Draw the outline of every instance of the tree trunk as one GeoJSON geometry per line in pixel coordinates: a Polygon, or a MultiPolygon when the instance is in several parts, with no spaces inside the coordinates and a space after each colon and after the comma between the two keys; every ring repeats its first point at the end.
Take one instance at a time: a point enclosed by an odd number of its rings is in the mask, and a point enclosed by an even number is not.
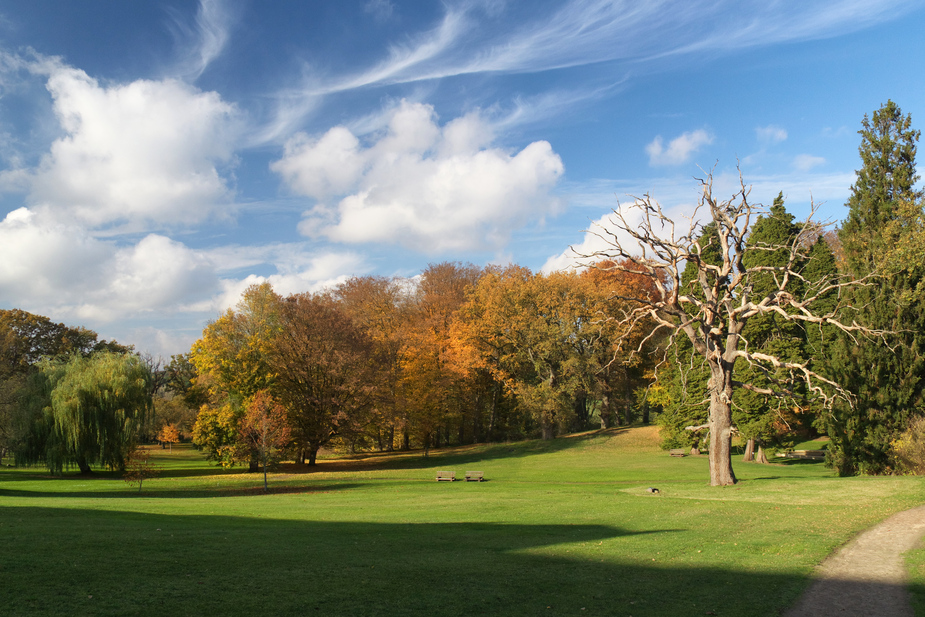
{"type": "Polygon", "coordinates": [[[77,464],[81,474],[91,474],[92,472],[89,465],[84,458],[77,459],[77,464]]]}
{"type": "Polygon", "coordinates": [[[609,406],[609,397],[605,394],[604,394],[601,401],[600,416],[600,421],[601,429],[605,429],[610,428],[611,412],[609,406]]]}
{"type": "Polygon", "coordinates": [[[625,369],[624,371],[624,424],[628,426],[632,424],[634,418],[632,409],[633,403],[630,380],[628,373],[625,369]]]}
{"type": "Polygon", "coordinates": [[[555,435],[554,424],[549,420],[544,417],[541,423],[542,433],[542,440],[550,440],[554,439],[555,435]]]}
{"type": "Polygon", "coordinates": [[[754,461],[754,450],[755,442],[754,438],[749,438],[747,442],[743,459],[744,462],[749,462],[754,461]]]}
{"type": "Polygon", "coordinates": [[[501,385],[497,384],[492,392],[492,398],[490,410],[487,439],[490,441],[494,438],[496,419],[497,405],[501,385]]]}
{"type": "Polygon", "coordinates": [[[308,466],[315,466],[317,457],[318,447],[310,447],[308,454],[308,466]]]}
{"type": "Polygon", "coordinates": [[[724,486],[736,484],[736,479],[732,468],[731,457],[732,420],[731,406],[732,390],[732,366],[711,366],[710,391],[710,447],[709,452],[710,474],[710,486],[724,486]]]}
{"type": "Polygon", "coordinates": [[[755,457],[755,461],[762,464],[770,464],[770,463],[762,446],[759,444],[757,453],[755,457]]]}

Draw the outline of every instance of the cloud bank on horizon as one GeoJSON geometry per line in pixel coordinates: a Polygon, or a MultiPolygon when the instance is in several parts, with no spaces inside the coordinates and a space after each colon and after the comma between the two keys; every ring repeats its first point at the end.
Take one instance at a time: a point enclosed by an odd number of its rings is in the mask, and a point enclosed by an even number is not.
{"type": "MultiPolygon", "coordinates": [[[[580,230],[607,223],[607,213],[628,195],[650,193],[683,217],[697,198],[693,176],[712,169],[721,187],[739,163],[758,198],[769,200],[781,190],[793,201],[843,200],[853,179],[854,133],[862,115],[892,96],[909,112],[922,88],[883,70],[880,56],[860,63],[850,50],[870,51],[887,28],[921,29],[923,3],[894,0],[801,3],[798,7],[754,2],[491,1],[455,1],[426,7],[395,1],[248,4],[203,0],[191,11],[187,3],[124,5],[99,19],[98,8],[45,0],[45,10],[5,7],[0,24],[0,308],[17,307],[89,327],[157,354],[179,353],[251,283],[269,280],[281,294],[318,290],[355,275],[413,276],[432,260],[513,261],[538,269],[568,268],[575,260],[569,245],[590,251],[594,241],[580,230]],[[823,89],[812,100],[791,98],[808,82],[823,89]],[[870,74],[866,92],[848,97],[844,88],[870,74]]],[[[923,43],[905,39],[917,51],[923,43]]]]}

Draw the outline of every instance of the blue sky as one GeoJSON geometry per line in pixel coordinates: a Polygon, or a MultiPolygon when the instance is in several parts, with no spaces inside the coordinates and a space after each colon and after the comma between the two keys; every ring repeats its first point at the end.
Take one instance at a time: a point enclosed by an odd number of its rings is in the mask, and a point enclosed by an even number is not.
{"type": "Polygon", "coordinates": [[[281,294],[322,289],[352,275],[414,276],[434,262],[517,263],[539,270],[568,266],[570,245],[593,251],[593,238],[583,232],[635,195],[650,194],[678,219],[692,212],[702,171],[713,169],[717,191],[731,193],[739,166],[756,202],[769,203],[783,190],[790,210],[802,218],[815,200],[821,219],[839,221],[857,167],[860,120],[891,98],[925,127],[925,2],[857,0],[788,2],[539,0],[400,1],[388,0],[89,2],[33,0],[28,3],[0,1],[0,307],[33,311],[164,356],[186,351],[208,321],[236,302],[245,286],[268,279],[281,294]]]}

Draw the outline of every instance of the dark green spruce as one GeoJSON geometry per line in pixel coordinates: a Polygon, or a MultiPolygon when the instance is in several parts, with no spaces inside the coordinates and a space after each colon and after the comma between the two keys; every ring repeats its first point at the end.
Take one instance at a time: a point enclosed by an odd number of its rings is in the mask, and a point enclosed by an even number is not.
{"type": "Polygon", "coordinates": [[[899,273],[886,268],[891,253],[908,231],[902,223],[902,211],[912,202],[921,213],[921,195],[914,188],[917,177],[915,167],[916,145],[920,133],[912,128],[910,115],[904,115],[895,103],[889,101],[869,118],[863,118],[859,151],[862,164],[847,204],[850,211],[838,235],[844,251],[844,271],[854,279],[874,275],[871,284],[843,290],[842,303],[844,316],[868,327],[891,332],[884,342],[873,338],[854,338],[840,333],[828,356],[829,370],[838,382],[857,395],[854,406],[842,404],[823,417],[821,424],[832,439],[828,462],[843,475],[889,471],[889,443],[905,428],[910,418],[923,414],[925,306],[906,293],[918,287],[925,273],[925,264],[909,264],[899,273]]]}

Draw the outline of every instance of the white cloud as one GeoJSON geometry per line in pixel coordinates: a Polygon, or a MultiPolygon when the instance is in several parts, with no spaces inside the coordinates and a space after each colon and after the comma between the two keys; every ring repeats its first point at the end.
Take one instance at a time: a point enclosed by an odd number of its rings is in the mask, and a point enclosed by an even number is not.
{"type": "Polygon", "coordinates": [[[492,130],[476,112],[456,119],[440,128],[431,106],[405,102],[392,112],[387,130],[366,147],[347,129],[337,126],[317,140],[299,134],[287,144],[283,158],[271,165],[294,192],[320,201],[305,213],[299,229],[304,235],[348,243],[377,242],[396,243],[427,253],[478,248],[501,248],[512,230],[555,211],[559,203],[549,193],[563,173],[563,164],[546,141],[534,142],[515,154],[490,146],[492,130]],[[332,197],[340,197],[336,204],[329,203],[332,197]]]}
{"type": "MultiPolygon", "coordinates": [[[[661,0],[631,3],[608,0],[569,0],[555,4],[553,12],[531,7],[528,14],[507,14],[513,3],[460,0],[444,2],[445,13],[437,22],[389,47],[385,56],[349,73],[337,72],[334,77],[325,74],[324,67],[308,67],[302,83],[279,94],[276,116],[256,140],[275,140],[315,109],[322,96],[354,89],[420,82],[472,74],[533,73],[578,66],[609,63],[672,62],[684,56],[729,54],[741,49],[836,36],[870,27],[918,9],[920,3],[915,0],[811,0],[798,4],[692,0],[684,2],[661,0]],[[505,19],[514,21],[516,27],[499,27],[505,19]]],[[[365,7],[388,9],[388,0],[370,0],[365,7]]],[[[596,88],[589,88],[588,96],[594,96],[596,88]]]]}
{"type": "Polygon", "coordinates": [[[185,19],[175,11],[167,9],[176,15],[173,23],[181,48],[181,58],[175,72],[191,82],[199,78],[214,60],[221,55],[228,43],[230,29],[236,18],[231,4],[221,0],[200,0],[194,27],[188,26],[185,19]]]}
{"type": "MultiPolygon", "coordinates": [[[[579,255],[590,255],[607,249],[608,245],[599,235],[603,230],[612,229],[613,207],[624,212],[630,224],[638,224],[640,212],[631,207],[635,201],[633,196],[651,195],[661,203],[667,216],[675,221],[677,231],[686,231],[700,195],[696,180],[679,176],[643,180],[597,180],[567,184],[562,188],[572,207],[586,209],[595,219],[577,243],[558,254],[550,256],[542,267],[544,272],[574,268],[590,262],[579,255]],[[626,204],[617,204],[614,195],[625,196],[626,204]]],[[[762,209],[770,205],[781,191],[785,195],[787,209],[800,221],[805,220],[815,206],[814,221],[828,225],[843,217],[843,204],[850,194],[850,188],[855,180],[854,172],[822,174],[807,172],[772,175],[750,174],[746,168],[744,175],[751,203],[762,209]]],[[[717,170],[713,176],[713,194],[725,198],[735,193],[739,187],[740,177],[737,169],[717,170]]],[[[626,247],[632,246],[630,238],[625,234],[617,234],[626,247]]]]}
{"type": "Polygon", "coordinates": [[[826,158],[806,154],[800,154],[794,158],[793,165],[796,170],[803,172],[807,172],[816,167],[826,163],[826,158]]]}
{"type": "MultiPolygon", "coordinates": [[[[613,247],[614,238],[631,253],[642,254],[642,250],[629,234],[621,229],[622,224],[613,210],[593,222],[582,238],[581,242],[568,248],[560,254],[549,257],[540,271],[547,272],[580,268],[601,260],[613,247]]],[[[697,204],[692,202],[669,207],[663,206],[665,214],[675,222],[674,235],[678,237],[687,233],[692,225],[691,217],[697,204]]],[[[625,225],[631,228],[639,227],[643,219],[643,210],[637,206],[635,200],[617,206],[616,211],[625,216],[625,225]]],[[[672,230],[669,226],[659,227],[653,220],[653,229],[663,238],[671,239],[672,230]]]]}
{"type": "Polygon", "coordinates": [[[9,213],[0,224],[0,297],[15,298],[20,305],[50,308],[51,312],[97,321],[104,321],[151,311],[172,312],[188,297],[208,293],[217,286],[218,279],[208,258],[160,235],[148,235],[136,244],[120,247],[113,242],[96,239],[81,227],[57,223],[23,207],[9,213]]]}
{"type": "Polygon", "coordinates": [[[646,146],[645,150],[649,157],[649,161],[651,166],[678,165],[688,162],[692,155],[705,145],[712,144],[714,137],[702,128],[691,132],[686,132],[672,140],[665,149],[662,137],[658,136],[646,146]]]}
{"type": "Polygon", "coordinates": [[[367,267],[363,258],[356,254],[347,252],[307,253],[296,251],[289,253],[284,250],[278,255],[283,259],[275,265],[279,273],[267,276],[249,275],[241,279],[226,279],[222,281],[222,292],[209,301],[207,310],[217,313],[233,307],[239,302],[244,291],[251,285],[269,282],[276,293],[284,296],[298,293],[315,292],[331,288],[364,271],[367,267]]]}
{"type": "Polygon", "coordinates": [[[783,128],[774,125],[770,125],[765,127],[759,127],[755,129],[758,141],[763,144],[773,144],[782,142],[786,140],[788,136],[787,131],[783,128]]]}
{"type": "Polygon", "coordinates": [[[52,96],[54,112],[65,134],[54,142],[33,176],[29,200],[34,208],[52,211],[60,218],[70,219],[92,227],[119,224],[135,230],[194,223],[219,213],[230,203],[231,191],[216,166],[231,160],[235,135],[235,108],[213,92],[202,92],[179,81],[137,81],[124,85],[102,86],[81,70],[53,64],[46,85],[52,96]]]}

